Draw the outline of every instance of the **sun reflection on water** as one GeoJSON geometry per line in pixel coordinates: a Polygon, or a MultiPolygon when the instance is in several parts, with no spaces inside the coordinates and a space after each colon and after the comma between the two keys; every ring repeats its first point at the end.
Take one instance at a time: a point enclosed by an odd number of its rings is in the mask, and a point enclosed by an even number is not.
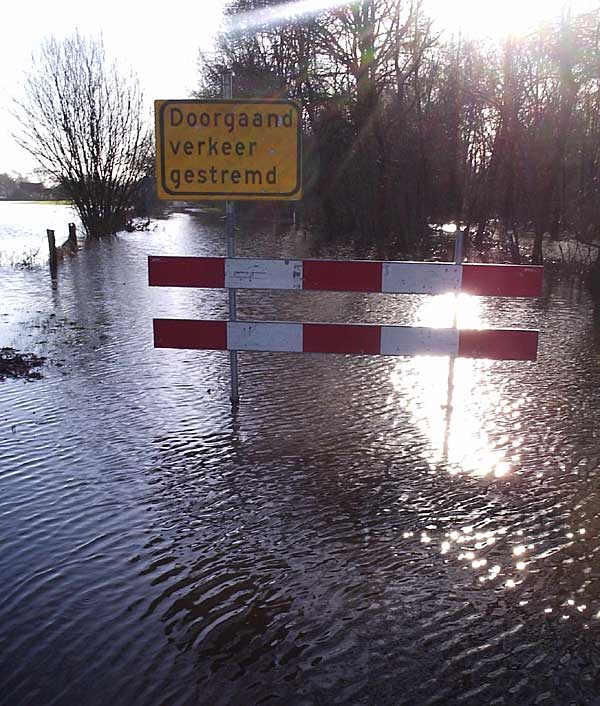
{"type": "MultiPolygon", "coordinates": [[[[493,376],[493,361],[457,359],[452,363],[447,357],[420,356],[409,360],[398,360],[390,377],[398,403],[410,413],[420,433],[429,440],[428,461],[434,467],[444,464],[452,474],[463,472],[479,477],[487,476],[499,478],[509,474],[514,463],[519,460],[518,448],[521,442],[518,435],[501,434],[498,425],[499,419],[511,419],[511,430],[518,432],[520,428],[518,408],[523,401],[504,399],[501,386],[493,376]]],[[[481,298],[462,294],[448,294],[427,298],[417,311],[415,325],[433,327],[452,327],[455,316],[458,328],[479,329],[487,325],[482,312],[483,306],[481,298]]]]}
{"type": "MultiPolygon", "coordinates": [[[[583,629],[593,629],[600,615],[592,595],[595,587],[591,554],[578,546],[590,539],[591,531],[579,522],[562,524],[559,538],[551,530],[552,522],[544,518],[542,526],[530,526],[530,518],[511,518],[504,504],[494,504],[505,488],[509,491],[507,507],[512,507],[513,490],[525,483],[527,492],[544,493],[544,484],[537,485],[555,462],[551,456],[539,459],[536,465],[531,462],[530,444],[522,419],[528,416],[531,397],[521,383],[516,388],[509,364],[491,361],[422,356],[396,359],[391,372],[392,391],[388,408],[394,410],[391,422],[402,429],[408,416],[418,438],[418,447],[432,474],[450,474],[482,479],[487,491],[494,490],[489,512],[457,526],[445,519],[403,530],[402,539],[419,543],[420,551],[436,553],[453,576],[457,570],[478,589],[524,608],[528,615],[538,614],[543,621],[579,621],[583,629]],[[578,560],[591,563],[581,569],[583,579],[575,565],[578,560]],[[562,586],[558,595],[555,586],[562,586]]],[[[478,297],[449,294],[422,299],[413,316],[412,325],[477,329],[493,327],[495,322],[488,319],[486,301],[478,297]]],[[[451,485],[464,485],[457,478],[451,485]]],[[[469,510],[461,505],[459,515],[469,510]]]]}
{"type": "MultiPolygon", "coordinates": [[[[502,525],[490,530],[490,517],[478,527],[467,525],[439,532],[420,530],[420,542],[439,554],[444,564],[454,564],[473,575],[473,580],[483,589],[501,590],[516,593],[521,607],[530,604],[528,592],[532,590],[532,580],[537,577],[537,590],[543,583],[542,576],[548,571],[541,566],[548,555],[536,542],[527,542],[523,529],[511,529],[510,525],[502,525]]],[[[600,621],[600,613],[583,598],[591,583],[589,578],[577,587],[572,587],[567,596],[553,606],[548,604],[551,598],[544,596],[535,609],[546,619],[553,617],[563,620],[568,620],[578,615],[590,620],[600,621]]],[[[585,542],[585,528],[577,528],[576,539],[585,542]]],[[[407,539],[419,536],[419,531],[405,531],[402,538],[407,539]]],[[[572,558],[563,559],[562,565],[572,562],[572,558]]],[[[593,570],[588,567],[584,572],[589,573],[593,570]]],[[[590,625],[586,623],[582,625],[586,630],[590,625]]]]}

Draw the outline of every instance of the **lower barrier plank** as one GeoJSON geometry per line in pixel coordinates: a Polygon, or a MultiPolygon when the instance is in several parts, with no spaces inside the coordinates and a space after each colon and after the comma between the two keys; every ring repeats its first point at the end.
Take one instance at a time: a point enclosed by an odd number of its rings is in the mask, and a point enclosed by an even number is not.
{"type": "Polygon", "coordinates": [[[398,355],[402,356],[431,355],[456,357],[458,352],[459,331],[455,329],[419,327],[405,327],[386,325],[382,327],[381,355],[398,355]]]}
{"type": "Polygon", "coordinates": [[[376,355],[381,353],[381,326],[373,325],[338,324],[324,324],[304,323],[303,328],[303,352],[339,353],[344,354],[363,354],[376,355]]]}
{"type": "Polygon", "coordinates": [[[276,323],[270,322],[255,322],[236,321],[227,323],[227,341],[229,350],[246,351],[283,352],[303,352],[303,332],[301,323],[285,322],[276,323]]]}
{"type": "Polygon", "coordinates": [[[491,330],[460,330],[458,357],[504,360],[536,360],[538,345],[538,332],[531,330],[495,329],[491,330]]]}
{"type": "Polygon", "coordinates": [[[286,352],[298,352],[412,356],[423,355],[505,360],[533,361],[537,358],[538,331],[517,329],[496,329],[476,330],[354,324],[325,324],[286,322],[220,321],[163,319],[154,319],[154,345],[158,348],[286,352]]]}
{"type": "Polygon", "coordinates": [[[220,350],[227,350],[227,322],[222,321],[169,319],[153,319],[154,346],[158,348],[166,348],[220,350]]]}

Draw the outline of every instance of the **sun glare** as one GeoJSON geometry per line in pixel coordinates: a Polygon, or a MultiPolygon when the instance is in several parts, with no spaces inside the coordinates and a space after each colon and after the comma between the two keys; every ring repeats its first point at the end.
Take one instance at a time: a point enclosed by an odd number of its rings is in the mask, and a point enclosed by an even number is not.
{"type": "Polygon", "coordinates": [[[585,12],[597,8],[597,3],[590,0],[529,0],[505,0],[499,3],[494,0],[455,0],[451,2],[444,0],[429,0],[428,8],[438,27],[454,33],[460,32],[464,37],[485,37],[499,39],[511,35],[519,36],[527,33],[546,21],[560,16],[564,9],[570,4],[573,13],[585,12]]]}
{"type": "MultiPolygon", "coordinates": [[[[433,467],[442,464],[453,474],[464,473],[477,477],[504,477],[512,471],[512,463],[519,456],[515,445],[509,456],[505,437],[498,426],[498,418],[507,415],[518,416],[519,401],[507,402],[501,389],[490,374],[491,361],[459,359],[452,366],[447,358],[420,356],[408,361],[398,360],[390,377],[400,406],[410,413],[416,426],[429,443],[426,458],[433,467]]],[[[457,296],[450,294],[426,299],[416,313],[416,325],[446,327],[452,326],[454,307],[458,307],[457,323],[459,328],[482,328],[486,323],[483,316],[481,299],[463,294],[457,296]]],[[[514,441],[518,446],[518,433],[514,441]]]]}
{"type": "Polygon", "coordinates": [[[309,15],[316,15],[322,12],[340,7],[348,4],[348,0],[296,0],[291,2],[284,2],[268,7],[246,12],[230,18],[230,27],[232,31],[242,31],[258,27],[309,15]]]}
{"type": "MultiPolygon", "coordinates": [[[[524,35],[543,22],[560,16],[568,5],[576,13],[590,11],[598,6],[594,0],[505,0],[500,3],[493,0],[429,0],[425,6],[425,11],[434,21],[437,28],[454,34],[459,33],[466,37],[486,37],[499,39],[509,35],[524,35]]],[[[283,1],[274,5],[246,12],[230,19],[230,29],[241,31],[310,15],[316,15],[348,4],[348,0],[299,0],[283,1]]]]}

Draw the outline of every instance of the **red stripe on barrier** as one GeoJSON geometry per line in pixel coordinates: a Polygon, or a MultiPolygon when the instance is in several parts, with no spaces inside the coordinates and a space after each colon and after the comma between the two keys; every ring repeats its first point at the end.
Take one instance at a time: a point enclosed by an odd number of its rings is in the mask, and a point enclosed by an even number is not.
{"type": "Polygon", "coordinates": [[[460,330],[459,339],[458,356],[469,358],[482,358],[500,360],[517,360],[532,361],[537,359],[538,337],[538,332],[530,330],[508,330],[499,329],[495,330],[460,330]]]}
{"type": "Polygon", "coordinates": [[[381,326],[375,325],[320,324],[303,324],[303,352],[362,354],[380,354],[381,326]]]}
{"type": "Polygon", "coordinates": [[[210,288],[223,288],[225,284],[225,258],[168,257],[148,256],[149,286],[199,287],[210,288]]]}
{"type": "Polygon", "coordinates": [[[154,347],[159,348],[227,350],[227,321],[184,320],[162,319],[153,319],[154,333],[154,347]]]}
{"type": "Polygon", "coordinates": [[[305,260],[303,264],[303,290],[335,291],[380,292],[382,284],[382,262],[336,261],[327,261],[305,260]]]}
{"type": "Polygon", "coordinates": [[[461,291],[471,294],[485,296],[522,297],[538,297],[542,295],[543,272],[543,266],[498,265],[492,264],[464,264],[463,270],[461,291]]]}

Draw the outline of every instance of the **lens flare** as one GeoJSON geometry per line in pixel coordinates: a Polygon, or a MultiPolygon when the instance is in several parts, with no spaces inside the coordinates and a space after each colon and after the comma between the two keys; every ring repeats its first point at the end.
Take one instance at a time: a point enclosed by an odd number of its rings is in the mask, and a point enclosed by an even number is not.
{"type": "Polygon", "coordinates": [[[297,0],[293,2],[287,2],[272,6],[233,15],[228,18],[228,30],[232,33],[246,31],[260,27],[264,27],[305,17],[319,14],[323,12],[341,7],[348,4],[347,0],[297,0]]]}

